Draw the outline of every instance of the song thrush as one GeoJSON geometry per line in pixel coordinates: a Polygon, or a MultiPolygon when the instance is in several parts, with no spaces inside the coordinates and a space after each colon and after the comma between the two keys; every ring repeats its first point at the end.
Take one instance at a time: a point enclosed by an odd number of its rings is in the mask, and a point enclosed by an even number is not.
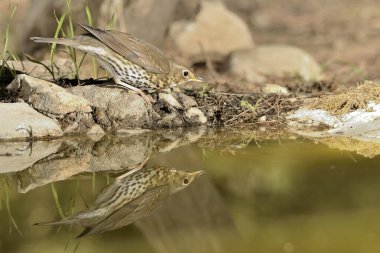
{"type": "Polygon", "coordinates": [[[81,237],[96,233],[101,233],[107,231],[117,229],[126,226],[135,221],[148,215],[162,203],[170,195],[179,191],[185,188],[198,176],[203,174],[203,171],[187,172],[165,167],[145,167],[136,171],[128,172],[116,178],[115,181],[101,192],[92,206],[85,210],[71,216],[58,221],[38,223],[35,225],[48,225],[73,224],[86,227],[86,229],[77,237],[81,237]]]}
{"type": "Polygon", "coordinates": [[[81,24],[79,25],[89,33],[69,38],[54,38],[32,37],[33,41],[41,43],[56,43],[79,49],[95,57],[99,63],[112,77],[117,84],[137,92],[144,96],[145,94],[140,89],[164,89],[189,82],[203,82],[204,80],[196,75],[187,68],[176,63],[166,57],[159,49],[152,45],[127,33],[117,31],[97,29],[81,24]]]}

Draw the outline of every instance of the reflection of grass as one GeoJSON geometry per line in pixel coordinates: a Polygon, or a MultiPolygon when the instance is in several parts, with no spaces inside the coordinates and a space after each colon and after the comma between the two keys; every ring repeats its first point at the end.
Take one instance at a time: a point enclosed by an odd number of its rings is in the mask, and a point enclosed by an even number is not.
{"type": "Polygon", "coordinates": [[[92,174],[92,198],[94,201],[95,197],[95,193],[96,179],[96,174],[94,171],[92,174]]]}
{"type": "MultiPolygon", "coordinates": [[[[10,203],[10,199],[8,190],[9,186],[7,181],[3,175],[2,178],[2,184],[1,186],[2,192],[4,195],[4,202],[5,206],[8,216],[10,225],[9,230],[10,235],[12,232],[12,228],[13,228],[17,231],[20,236],[22,236],[22,234],[12,214],[11,206],[10,203]]],[[[0,209],[1,211],[3,207],[3,206],[1,204],[0,209]]]]}
{"type": "Polygon", "coordinates": [[[51,183],[51,189],[55,203],[58,210],[59,214],[62,219],[65,217],[62,207],[60,203],[57,191],[54,183],[51,183]]]}

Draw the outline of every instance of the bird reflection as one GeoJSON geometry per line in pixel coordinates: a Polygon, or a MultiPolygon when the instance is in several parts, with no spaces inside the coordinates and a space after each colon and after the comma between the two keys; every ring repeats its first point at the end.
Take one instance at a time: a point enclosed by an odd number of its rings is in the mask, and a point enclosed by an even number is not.
{"type": "Polygon", "coordinates": [[[203,174],[203,171],[189,172],[180,171],[172,168],[162,167],[145,167],[138,170],[130,171],[116,178],[113,184],[104,189],[99,195],[93,205],[87,209],[68,217],[58,221],[37,223],[36,225],[48,225],[73,224],[85,227],[85,229],[77,238],[120,228],[128,225],[135,221],[148,215],[154,210],[167,198],[172,194],[177,192],[185,188],[198,176],[203,174]]]}

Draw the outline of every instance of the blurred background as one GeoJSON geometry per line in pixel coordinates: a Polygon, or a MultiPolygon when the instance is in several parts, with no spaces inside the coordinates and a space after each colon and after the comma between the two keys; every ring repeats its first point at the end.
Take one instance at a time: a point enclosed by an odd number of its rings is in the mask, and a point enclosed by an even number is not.
{"type": "MultiPolygon", "coordinates": [[[[10,24],[9,50],[19,55],[28,54],[39,59],[48,58],[49,46],[32,43],[28,38],[32,36],[40,36],[53,37],[57,27],[57,20],[65,14],[71,17],[73,22],[89,24],[89,12],[95,27],[113,29],[128,32],[155,45],[177,61],[193,67],[207,77],[210,82],[225,83],[229,90],[254,91],[259,84],[275,81],[283,84],[289,81],[289,72],[293,81],[296,75],[306,81],[322,80],[346,86],[367,79],[378,81],[380,68],[380,6],[377,0],[291,0],[287,1],[277,0],[106,0],[77,1],[60,0],[1,0],[0,5],[0,26],[2,30],[0,36],[4,37],[6,26],[10,24]],[[17,9],[10,21],[10,15],[16,5],[17,9]]],[[[80,27],[74,26],[76,35],[83,32],[80,27]]],[[[69,24],[66,17],[63,27],[67,32],[69,24]]],[[[86,73],[85,66],[81,71],[86,73]]]]}

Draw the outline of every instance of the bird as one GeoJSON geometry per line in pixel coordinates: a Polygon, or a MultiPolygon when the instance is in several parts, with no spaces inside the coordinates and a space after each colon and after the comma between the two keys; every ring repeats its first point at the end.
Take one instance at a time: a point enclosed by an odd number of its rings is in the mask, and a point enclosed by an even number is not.
{"type": "Polygon", "coordinates": [[[190,82],[204,82],[203,78],[197,76],[187,68],[174,62],[174,61],[165,56],[163,52],[156,47],[149,43],[137,38],[130,34],[114,30],[106,30],[95,28],[78,23],[87,33],[69,38],[57,38],[31,37],[30,39],[38,43],[55,43],[78,49],[95,57],[101,67],[107,71],[112,77],[116,84],[139,93],[142,97],[146,96],[142,90],[155,90],[159,89],[163,90],[190,82]]]}
{"type": "Polygon", "coordinates": [[[192,172],[181,171],[173,168],[157,166],[151,167],[144,167],[138,170],[129,171],[116,178],[113,183],[105,188],[98,196],[95,201],[89,208],[70,216],[57,221],[35,223],[35,225],[53,225],[74,224],[85,228],[76,238],[80,238],[94,234],[117,229],[128,225],[139,219],[147,216],[153,211],[160,206],[160,204],[172,194],[177,192],[185,188],[193,182],[195,178],[203,174],[203,170],[192,172]]]}

